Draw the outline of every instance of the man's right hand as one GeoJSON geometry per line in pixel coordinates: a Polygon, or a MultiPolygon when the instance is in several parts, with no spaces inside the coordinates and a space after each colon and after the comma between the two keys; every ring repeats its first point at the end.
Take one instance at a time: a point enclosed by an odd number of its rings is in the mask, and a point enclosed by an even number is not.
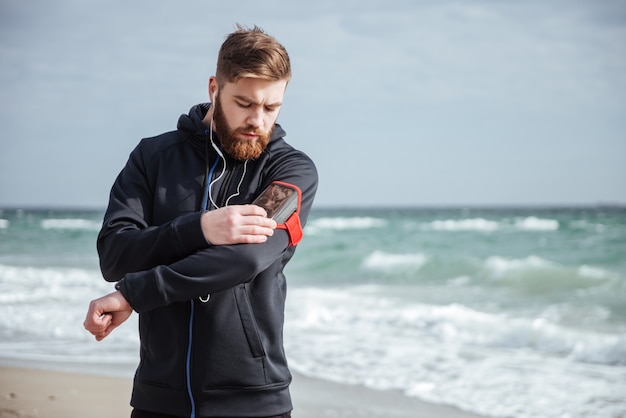
{"type": "Polygon", "coordinates": [[[225,245],[247,243],[262,243],[266,241],[269,236],[272,236],[276,225],[275,221],[267,217],[266,211],[261,207],[254,205],[233,205],[206,212],[201,216],[201,223],[202,231],[207,242],[213,245],[225,245]]]}

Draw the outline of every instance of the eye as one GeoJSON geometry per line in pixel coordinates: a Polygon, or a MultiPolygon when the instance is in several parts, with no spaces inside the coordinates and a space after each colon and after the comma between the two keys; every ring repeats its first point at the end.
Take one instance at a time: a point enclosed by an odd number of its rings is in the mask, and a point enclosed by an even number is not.
{"type": "Polygon", "coordinates": [[[238,106],[242,108],[248,108],[252,105],[250,103],[238,101],[235,101],[238,106]]]}

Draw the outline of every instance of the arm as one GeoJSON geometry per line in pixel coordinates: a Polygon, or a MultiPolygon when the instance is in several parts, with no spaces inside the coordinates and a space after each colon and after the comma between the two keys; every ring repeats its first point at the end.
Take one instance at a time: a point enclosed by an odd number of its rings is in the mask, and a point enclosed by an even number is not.
{"type": "MultiPolygon", "coordinates": [[[[116,328],[128,319],[134,310],[141,312],[179,300],[188,300],[195,296],[200,288],[206,294],[234,286],[236,282],[246,281],[253,277],[255,271],[260,271],[266,263],[255,264],[264,259],[268,260],[272,259],[271,250],[258,253],[261,257],[247,257],[246,255],[255,244],[249,244],[245,250],[242,246],[238,252],[228,251],[220,256],[226,261],[233,256],[249,263],[235,263],[231,265],[232,269],[227,271],[223,269],[213,272],[205,269],[202,273],[196,268],[200,265],[207,266],[205,256],[218,257],[214,254],[196,254],[169,267],[160,266],[143,273],[130,274],[123,280],[118,283],[118,290],[94,300],[90,303],[84,324],[84,328],[96,337],[97,342],[103,340],[116,328]],[[133,283],[128,287],[126,283],[133,283]]],[[[271,247],[275,249],[281,246],[280,242],[285,241],[286,232],[280,231],[284,236],[271,247]]],[[[238,247],[228,245],[210,248],[231,249],[238,247]]]]}
{"type": "MultiPolygon", "coordinates": [[[[278,229],[262,244],[219,245],[209,246],[200,250],[189,256],[169,264],[163,264],[144,271],[126,274],[120,285],[120,290],[136,311],[143,312],[175,302],[185,301],[204,295],[227,289],[250,280],[279,260],[288,260],[293,254],[294,248],[289,246],[289,236],[285,230],[278,229]]],[[[271,173],[271,180],[279,180],[298,186],[302,192],[300,215],[301,223],[305,223],[312,205],[317,186],[317,173],[313,164],[307,159],[306,163],[284,167],[278,172],[271,173]]]]}
{"type": "Polygon", "coordinates": [[[140,313],[176,302],[187,301],[200,296],[213,293],[234,287],[238,284],[249,281],[262,271],[268,268],[284,251],[288,243],[286,231],[278,231],[265,244],[248,244],[211,247],[196,253],[191,256],[170,265],[161,265],[146,271],[127,274],[120,284],[120,290],[136,312],[140,313]]]}

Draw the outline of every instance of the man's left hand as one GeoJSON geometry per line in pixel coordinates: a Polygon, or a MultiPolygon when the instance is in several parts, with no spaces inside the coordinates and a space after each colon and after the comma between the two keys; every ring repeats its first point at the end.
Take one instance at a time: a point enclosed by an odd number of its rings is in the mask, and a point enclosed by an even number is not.
{"type": "Polygon", "coordinates": [[[100,298],[91,301],[87,315],[83,325],[87,331],[94,335],[97,341],[100,341],[110,334],[113,330],[127,320],[131,315],[133,310],[129,303],[119,291],[115,291],[100,298]]]}

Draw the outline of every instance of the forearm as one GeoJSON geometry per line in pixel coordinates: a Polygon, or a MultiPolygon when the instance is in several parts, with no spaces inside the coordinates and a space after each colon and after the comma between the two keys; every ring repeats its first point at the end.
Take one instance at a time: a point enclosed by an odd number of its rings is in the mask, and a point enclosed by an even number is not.
{"type": "Polygon", "coordinates": [[[288,245],[288,237],[286,231],[277,231],[266,243],[212,246],[197,252],[190,256],[169,265],[160,265],[145,271],[127,274],[119,289],[135,311],[140,313],[176,302],[186,301],[234,287],[252,279],[282,257],[288,245]]]}
{"type": "Polygon", "coordinates": [[[108,281],[116,281],[122,278],[127,273],[147,270],[159,265],[170,264],[192,254],[209,245],[204,238],[200,224],[201,212],[196,212],[180,216],[158,227],[143,225],[143,220],[117,214],[105,219],[105,223],[98,237],[97,247],[100,258],[100,265],[104,278],[108,281]]]}

